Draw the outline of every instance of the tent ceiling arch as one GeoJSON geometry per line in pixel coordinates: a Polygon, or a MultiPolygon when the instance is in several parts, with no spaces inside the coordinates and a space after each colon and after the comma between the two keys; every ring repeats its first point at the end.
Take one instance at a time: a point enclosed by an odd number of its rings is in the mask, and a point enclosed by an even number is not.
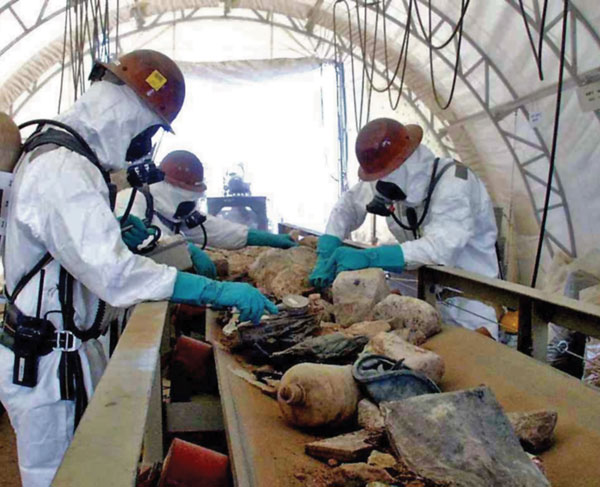
{"type": "MultiPolygon", "coordinates": [[[[543,203],[550,152],[549,130],[528,124],[533,111],[541,106],[548,112],[554,98],[560,39],[561,9],[550,10],[544,33],[544,52],[545,80],[539,83],[533,75],[535,68],[526,36],[518,0],[508,0],[492,7],[486,2],[473,5],[465,18],[464,47],[458,74],[457,93],[450,109],[443,111],[435,104],[424,59],[427,55],[426,40],[413,19],[407,77],[403,96],[417,112],[428,129],[434,132],[439,145],[477,169],[494,195],[506,194],[506,174],[512,165],[520,172],[530,203],[527,219],[539,222],[543,203]],[[504,153],[495,167],[486,159],[495,152],[489,148],[492,143],[502,147],[504,153]],[[510,45],[501,31],[509,29],[512,35],[510,45]]],[[[307,38],[316,55],[331,55],[334,38],[333,1],[313,0],[244,0],[234,1],[184,0],[129,2],[122,0],[119,15],[121,25],[136,20],[137,27],[122,35],[130,35],[162,26],[202,20],[231,20],[260,23],[281,28],[307,38]]],[[[63,54],[61,27],[66,2],[42,0],[34,10],[29,0],[28,16],[24,15],[25,0],[9,0],[0,7],[0,22],[10,18],[15,26],[12,36],[0,40],[0,60],[8,60],[12,69],[3,73],[4,82],[0,87],[0,110],[15,111],[17,99],[22,105],[56,73],[63,54]],[[16,54],[37,29],[48,29],[54,25],[52,41],[26,58],[19,59],[16,54]]],[[[565,89],[583,85],[597,77],[600,71],[590,55],[600,49],[600,37],[593,27],[600,19],[594,0],[571,2],[567,57],[565,64],[565,89]]],[[[582,235],[577,213],[581,208],[572,194],[575,183],[563,183],[566,167],[558,165],[552,186],[551,215],[545,237],[546,248],[550,257],[557,248],[571,256],[586,250],[591,239],[582,235]]],[[[460,14],[460,0],[432,1],[433,32],[444,39],[454,27],[460,14]]],[[[385,1],[385,15],[393,34],[405,30],[409,0],[385,1]]],[[[535,36],[539,35],[541,0],[524,1],[526,15],[535,36]]],[[[337,42],[347,57],[350,53],[350,27],[340,16],[337,20],[337,42]]],[[[596,111],[577,121],[587,132],[600,130],[600,111],[596,111]]],[[[452,67],[454,51],[435,51],[435,64],[438,71],[452,67]]],[[[367,46],[371,47],[375,36],[372,4],[369,8],[371,17],[367,27],[367,46]]],[[[376,52],[376,71],[383,75],[385,53],[381,47],[376,52]]],[[[400,42],[394,42],[388,53],[391,59],[397,59],[400,42]]],[[[429,0],[415,0],[423,13],[429,0]]],[[[450,81],[442,76],[442,94],[450,81]]],[[[115,23],[117,15],[115,9],[111,13],[111,24],[115,23]]],[[[355,41],[353,56],[361,56],[355,41]]]]}

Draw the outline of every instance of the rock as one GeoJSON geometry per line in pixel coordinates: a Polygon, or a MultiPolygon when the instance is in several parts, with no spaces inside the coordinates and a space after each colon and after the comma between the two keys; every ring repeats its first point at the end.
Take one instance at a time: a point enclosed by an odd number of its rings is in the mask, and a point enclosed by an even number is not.
{"type": "Polygon", "coordinates": [[[363,336],[349,337],[340,332],[314,337],[308,338],[298,344],[284,350],[272,354],[271,359],[278,365],[286,368],[296,364],[304,362],[334,364],[343,364],[353,362],[358,356],[368,342],[368,338],[363,336]]]}
{"type": "Polygon", "coordinates": [[[257,287],[268,294],[274,295],[280,299],[287,294],[303,294],[311,289],[308,281],[308,277],[316,262],[316,252],[308,247],[295,247],[288,249],[278,249],[274,248],[260,254],[249,269],[248,274],[257,287]]]}
{"type": "Polygon", "coordinates": [[[548,476],[547,475],[544,463],[542,458],[538,456],[528,453],[527,454],[528,456],[532,462],[540,471],[546,478],[548,476]]]}
{"type": "Polygon", "coordinates": [[[352,336],[365,336],[371,338],[381,332],[386,332],[392,330],[390,325],[387,321],[383,321],[367,321],[356,323],[352,325],[343,332],[346,334],[352,336]]]}
{"type": "Polygon", "coordinates": [[[421,331],[428,338],[440,332],[441,330],[441,318],[438,312],[435,308],[425,301],[411,297],[392,294],[388,296],[374,307],[373,314],[375,319],[388,321],[393,329],[408,329],[421,331]]]}
{"type": "Polygon", "coordinates": [[[307,291],[310,287],[308,280],[309,273],[305,267],[294,264],[287,268],[282,270],[273,277],[267,289],[269,294],[271,294],[280,299],[289,294],[301,294],[307,291]]]}
{"type": "Polygon", "coordinates": [[[408,342],[414,345],[418,346],[426,342],[427,338],[420,329],[419,330],[404,328],[406,329],[398,329],[393,331],[396,335],[408,342]]]}
{"type": "Polygon", "coordinates": [[[374,431],[380,431],[385,428],[383,416],[378,406],[367,399],[361,399],[358,404],[358,424],[363,428],[374,431]]]}
{"type": "Polygon", "coordinates": [[[334,320],[333,308],[332,304],[321,298],[320,294],[316,293],[308,296],[309,302],[309,309],[311,313],[318,315],[321,321],[330,322],[334,320]]]}
{"type": "Polygon", "coordinates": [[[298,242],[300,246],[305,246],[316,250],[318,241],[318,238],[314,236],[306,236],[299,240],[298,242]]]}
{"type": "Polygon", "coordinates": [[[328,458],[327,464],[331,467],[336,467],[340,465],[340,463],[338,460],[331,458],[329,460],[328,458]]]}
{"type": "Polygon", "coordinates": [[[390,290],[386,282],[384,270],[379,269],[364,269],[359,271],[341,272],[334,281],[332,290],[334,310],[336,322],[346,326],[371,319],[374,306],[390,294],[390,290]]]}
{"type": "Polygon", "coordinates": [[[443,359],[435,353],[410,344],[399,336],[396,331],[380,333],[370,340],[369,344],[365,348],[365,352],[373,353],[383,355],[395,360],[399,360],[404,359],[404,364],[414,370],[422,373],[426,375],[436,383],[440,382],[445,371],[445,367],[443,359]]]}
{"type": "Polygon", "coordinates": [[[317,441],[310,443],[305,446],[305,451],[308,455],[325,460],[330,459],[334,459],[343,462],[351,462],[366,459],[371,451],[379,445],[383,437],[383,432],[374,432],[363,429],[358,431],[341,435],[335,437],[317,441]]]}
{"type": "Polygon", "coordinates": [[[227,276],[218,275],[222,277],[239,278],[247,275],[250,268],[258,257],[258,256],[271,249],[268,247],[251,246],[236,250],[212,249],[205,250],[213,262],[217,262],[223,260],[227,261],[227,266],[225,269],[224,264],[220,263],[221,268],[221,272],[227,271],[227,276]]]}
{"type": "Polygon", "coordinates": [[[373,450],[369,456],[367,462],[369,465],[384,468],[395,468],[397,461],[392,455],[375,450],[373,450]]]}
{"type": "Polygon", "coordinates": [[[371,466],[365,463],[351,463],[349,464],[344,464],[337,468],[333,471],[334,475],[332,480],[329,486],[358,487],[363,487],[365,483],[374,482],[393,483],[394,479],[385,469],[379,467],[371,466]]]}
{"type": "Polygon", "coordinates": [[[542,410],[531,412],[519,412],[507,413],[507,416],[512,426],[524,449],[531,453],[539,453],[549,448],[553,442],[553,435],[557,420],[557,412],[542,410]]]}
{"type": "Polygon", "coordinates": [[[381,407],[385,420],[385,425],[390,445],[397,456],[407,468],[428,480],[463,487],[550,487],[548,482],[523,451],[508,419],[489,388],[481,387],[457,392],[424,395],[394,402],[384,403],[381,407]]]}

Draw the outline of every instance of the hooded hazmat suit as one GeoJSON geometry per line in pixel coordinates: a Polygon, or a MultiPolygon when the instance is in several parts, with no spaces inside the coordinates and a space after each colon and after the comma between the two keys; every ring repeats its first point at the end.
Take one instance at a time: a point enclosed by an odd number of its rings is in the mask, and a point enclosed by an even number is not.
{"type": "MultiPolygon", "coordinates": [[[[118,308],[129,307],[143,301],[169,299],[173,293],[177,271],[130,252],[122,240],[119,225],[109,205],[109,192],[100,171],[85,157],[61,147],[43,146],[22,156],[16,172],[9,212],[4,264],[7,291],[12,292],[20,278],[27,274],[48,250],[54,258],[45,268],[45,281],[40,284],[41,274],[37,273],[18,296],[15,303],[22,313],[35,317],[40,285],[42,286],[41,316],[46,316],[59,331],[63,328],[57,288],[60,264],[74,277],[73,300],[75,326],[82,330],[88,329],[94,320],[100,298],[109,305],[103,322],[108,323],[118,308]]],[[[37,385],[32,388],[14,385],[12,379],[14,353],[8,348],[0,345],[0,399],[5,406],[17,435],[18,455],[22,482],[25,487],[48,487],[74,434],[74,402],[62,399],[58,373],[62,352],[55,350],[40,358],[37,385]]],[[[69,125],[83,137],[97,155],[104,169],[114,171],[126,167],[125,154],[132,139],[146,128],[163,122],[125,85],[97,82],[58,120],[69,125]]],[[[78,349],[86,391],[90,397],[107,361],[97,340],[93,339],[81,344],[78,349]]]]}
{"type": "MultiPolygon", "coordinates": [[[[420,229],[421,237],[415,240],[412,233],[399,226],[391,216],[386,218],[388,227],[400,244],[407,269],[415,269],[422,265],[441,265],[452,266],[491,277],[498,277],[498,265],[495,247],[497,232],[492,203],[484,185],[471,171],[459,171],[449,168],[441,177],[432,195],[428,213],[420,229]]],[[[414,207],[420,220],[422,214],[433,171],[435,155],[421,143],[408,159],[398,168],[380,180],[394,183],[404,191],[407,197],[405,201],[396,203],[396,216],[406,223],[406,207],[414,207]]],[[[348,238],[350,233],[360,227],[367,215],[366,205],[374,198],[376,181],[370,182],[361,181],[341,196],[331,212],[325,233],[343,239],[348,238]]],[[[457,324],[470,329],[487,328],[496,339],[498,335],[497,317],[493,308],[477,301],[456,297],[445,301],[440,310],[446,323],[457,324]]],[[[437,175],[454,160],[440,158],[437,175]]]]}
{"type": "MultiPolygon", "coordinates": [[[[180,203],[188,201],[198,201],[204,194],[174,186],[166,181],[162,181],[151,185],[149,189],[153,200],[154,212],[150,223],[160,228],[162,236],[170,236],[174,234],[173,230],[160,219],[157,213],[164,219],[173,223],[177,223],[173,215],[180,203]]],[[[230,250],[238,249],[247,245],[249,227],[210,215],[206,215],[206,220],[204,224],[208,240],[207,245],[212,247],[230,250]]],[[[181,231],[187,240],[201,246],[204,244],[204,235],[200,225],[191,229],[182,224],[181,231]]],[[[147,205],[145,196],[141,192],[137,192],[131,210],[131,214],[143,220],[146,216],[147,205]]],[[[126,189],[119,192],[117,196],[116,215],[123,215],[131,196],[132,189],[126,189]]]]}

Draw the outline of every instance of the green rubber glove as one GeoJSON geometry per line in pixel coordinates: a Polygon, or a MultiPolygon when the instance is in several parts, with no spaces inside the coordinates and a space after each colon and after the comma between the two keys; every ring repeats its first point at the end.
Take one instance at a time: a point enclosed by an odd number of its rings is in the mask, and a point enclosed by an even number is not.
{"type": "Polygon", "coordinates": [[[202,250],[192,243],[188,243],[188,251],[193,264],[194,269],[196,274],[207,277],[214,280],[217,276],[217,272],[216,268],[214,264],[208,255],[202,250]]]}
{"type": "Polygon", "coordinates": [[[275,234],[250,228],[248,231],[247,245],[252,246],[265,246],[286,249],[297,246],[298,245],[289,234],[275,234]]]}
{"type": "Polygon", "coordinates": [[[240,321],[251,321],[255,324],[259,324],[261,316],[266,312],[273,314],[279,313],[277,307],[255,288],[249,284],[234,282],[219,282],[197,275],[178,271],[171,302],[189,304],[199,306],[209,304],[221,307],[236,307],[240,312],[240,321]]]}
{"type": "Polygon", "coordinates": [[[121,223],[121,217],[116,218],[121,224],[122,232],[122,238],[124,242],[131,251],[136,251],[139,245],[140,245],[148,238],[154,235],[153,230],[146,227],[142,220],[133,215],[129,215],[125,221],[121,223]]]}
{"type": "Polygon", "coordinates": [[[333,254],[336,249],[342,246],[342,241],[336,236],[324,234],[318,239],[317,248],[317,261],[309,278],[309,281],[311,285],[321,289],[327,287],[327,282],[333,282],[335,275],[331,276],[329,274],[334,271],[328,269],[327,264],[328,260],[333,254]]]}
{"type": "Polygon", "coordinates": [[[368,268],[381,268],[390,272],[401,273],[404,269],[405,263],[403,251],[401,245],[390,245],[361,250],[347,247],[343,247],[336,249],[327,263],[325,271],[328,277],[325,285],[331,285],[334,279],[340,272],[358,270],[368,268]]]}

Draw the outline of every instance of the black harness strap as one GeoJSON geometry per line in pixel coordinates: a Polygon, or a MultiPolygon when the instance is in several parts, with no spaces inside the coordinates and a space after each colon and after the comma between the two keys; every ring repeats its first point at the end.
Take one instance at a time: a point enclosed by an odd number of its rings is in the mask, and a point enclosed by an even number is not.
{"type": "Polygon", "coordinates": [[[48,251],[30,271],[21,278],[17,284],[12,294],[11,295],[5,285],[4,292],[6,297],[9,303],[14,304],[16,298],[20,293],[23,289],[40,270],[54,259],[48,251]]]}
{"type": "Polygon", "coordinates": [[[148,226],[152,224],[152,220],[154,215],[154,199],[150,192],[148,188],[144,189],[146,190],[141,191],[144,197],[146,202],[145,221],[144,223],[148,226]]]}
{"type": "Polygon", "coordinates": [[[428,213],[434,190],[445,173],[452,167],[456,167],[456,177],[467,180],[468,176],[468,168],[458,161],[454,160],[446,165],[438,173],[438,167],[440,159],[436,158],[435,160],[431,178],[425,201],[425,206],[421,217],[416,224],[412,224],[406,225],[397,217],[393,213],[392,216],[398,225],[399,224],[403,229],[412,231],[415,238],[418,238],[418,232],[428,213]]]}
{"type": "MultiPolygon", "coordinates": [[[[20,128],[37,123],[39,128],[25,141],[22,153],[30,152],[42,146],[51,144],[66,148],[88,159],[100,172],[108,187],[111,210],[114,210],[116,199],[116,188],[111,182],[109,173],[103,169],[97,156],[87,143],[76,131],[64,124],[50,120],[36,120],[22,124],[20,128]],[[50,128],[43,132],[39,132],[44,125],[55,125],[63,130],[57,130],[50,128]]],[[[62,352],[58,373],[62,400],[75,400],[75,429],[87,406],[88,400],[85,388],[83,369],[80,356],[78,350],[68,350],[62,352]]],[[[105,314],[106,303],[100,299],[94,322],[88,330],[80,330],[75,324],[75,311],[73,303],[73,296],[74,278],[61,265],[59,277],[59,298],[63,320],[64,330],[71,333],[77,338],[84,341],[100,336],[100,327],[105,314]]],[[[5,293],[9,302],[14,305],[17,297],[36,274],[54,258],[48,251],[33,268],[19,280],[12,294],[5,289],[5,293]]]]}

